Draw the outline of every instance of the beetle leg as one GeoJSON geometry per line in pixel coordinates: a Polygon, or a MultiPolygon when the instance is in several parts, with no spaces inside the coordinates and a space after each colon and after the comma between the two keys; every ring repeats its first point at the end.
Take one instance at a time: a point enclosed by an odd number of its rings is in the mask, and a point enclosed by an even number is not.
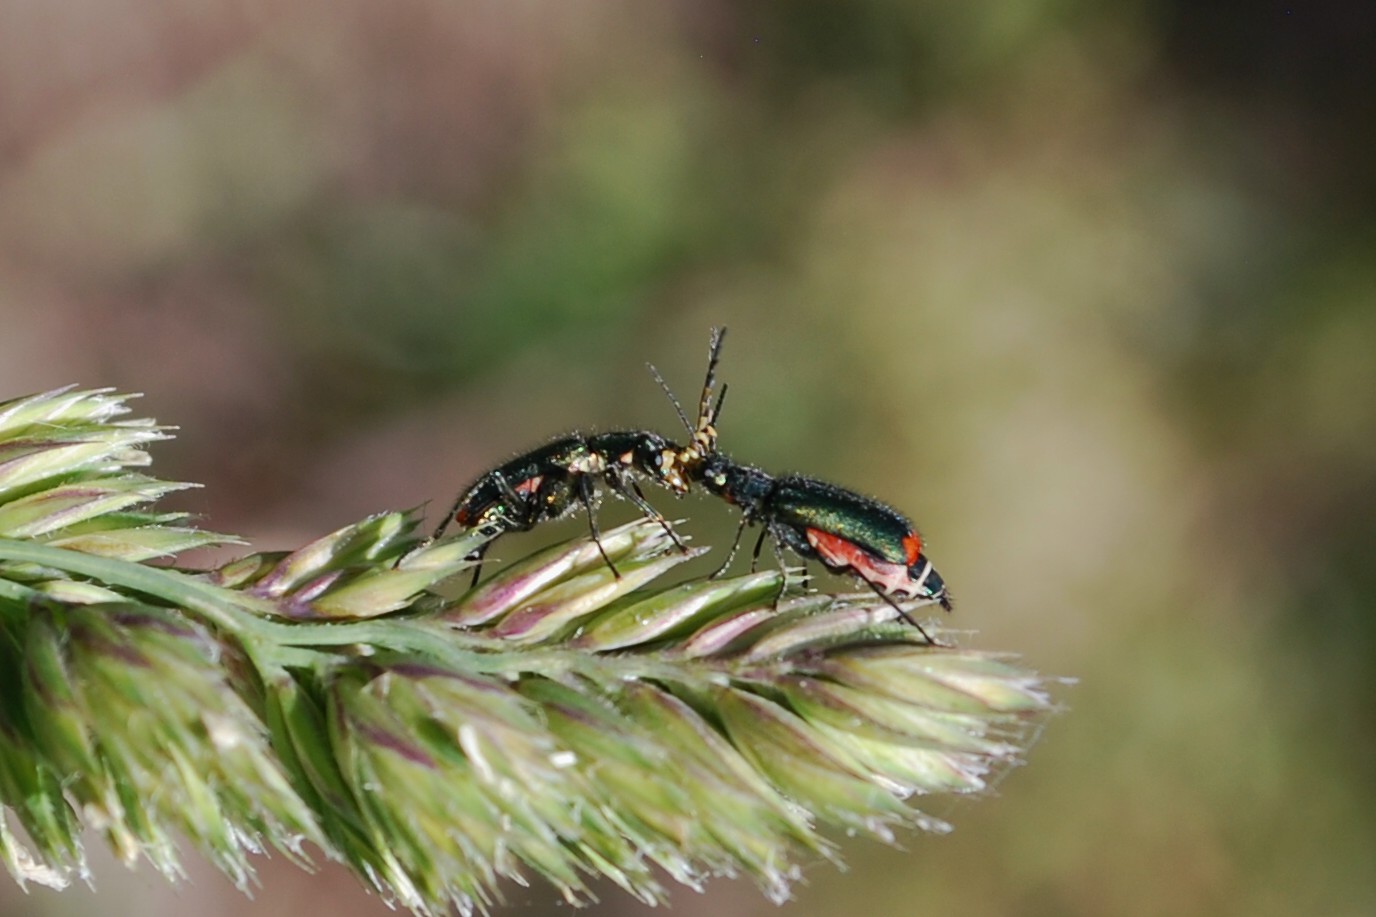
{"type": "Polygon", "coordinates": [[[585,509],[592,538],[605,563],[613,573],[615,578],[619,580],[621,575],[607,554],[601,542],[593,504],[593,485],[591,479],[586,475],[579,475],[577,479],[578,497],[585,509]]]}
{"type": "Polygon", "coordinates": [[[943,645],[930,636],[921,625],[906,612],[890,595],[886,593],[877,585],[864,580],[876,594],[889,605],[894,608],[900,618],[917,629],[930,646],[939,646],[943,645]]]}
{"type": "Polygon", "coordinates": [[[743,515],[731,547],[724,561],[717,570],[710,575],[708,579],[716,579],[721,577],[730,565],[739,548],[742,536],[745,529],[749,522],[749,518],[743,515]]]}
{"type": "MultiPolygon", "coordinates": [[[[759,558],[765,538],[772,533],[768,525],[763,527],[752,552],[751,573],[756,572],[759,558]]],[[[778,552],[778,540],[776,537],[775,542],[776,555],[778,552]]]]}
{"type": "Polygon", "coordinates": [[[442,519],[440,523],[423,545],[433,542],[439,539],[451,524],[459,509],[469,494],[465,492],[458,496],[449,510],[442,519]]]}
{"type": "Polygon", "coordinates": [[[470,589],[475,588],[478,584],[482,569],[482,561],[485,554],[490,546],[490,541],[479,547],[465,558],[467,560],[472,560],[474,564],[474,573],[470,585],[470,589]]]}
{"type": "Polygon", "coordinates": [[[636,506],[646,517],[658,523],[682,553],[688,553],[688,548],[679,538],[667,520],[646,498],[634,479],[628,478],[609,468],[607,475],[607,482],[610,488],[636,506]]]}
{"type": "MultiPolygon", "coordinates": [[[[783,551],[783,538],[780,533],[771,527],[766,527],[765,531],[772,535],[771,543],[780,574],[780,585],[773,602],[773,608],[777,609],[788,587],[788,571],[786,558],[783,551]]],[[[757,558],[760,551],[761,545],[758,541],[754,552],[757,558]]],[[[762,532],[762,541],[764,532],[762,532]]]]}

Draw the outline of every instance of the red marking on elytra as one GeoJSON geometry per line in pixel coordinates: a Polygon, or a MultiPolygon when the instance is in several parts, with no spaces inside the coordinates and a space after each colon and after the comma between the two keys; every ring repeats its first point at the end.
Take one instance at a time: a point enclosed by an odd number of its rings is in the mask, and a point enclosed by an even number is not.
{"type": "MultiPolygon", "coordinates": [[[[543,479],[543,475],[536,475],[515,485],[512,490],[516,495],[529,496],[537,493],[543,479]]],[[[482,513],[475,513],[468,508],[459,508],[454,517],[454,522],[461,526],[470,526],[482,513]]],[[[481,509],[485,511],[494,504],[490,503],[481,509]]]]}
{"type": "Polygon", "coordinates": [[[915,596],[920,593],[920,586],[913,581],[906,566],[885,561],[875,556],[857,544],[839,536],[809,527],[804,531],[807,539],[825,565],[834,570],[848,570],[892,595],[915,596]]]}
{"type": "Polygon", "coordinates": [[[906,561],[908,566],[915,564],[922,552],[923,543],[920,535],[914,532],[904,537],[902,543],[905,551],[906,561]]]}

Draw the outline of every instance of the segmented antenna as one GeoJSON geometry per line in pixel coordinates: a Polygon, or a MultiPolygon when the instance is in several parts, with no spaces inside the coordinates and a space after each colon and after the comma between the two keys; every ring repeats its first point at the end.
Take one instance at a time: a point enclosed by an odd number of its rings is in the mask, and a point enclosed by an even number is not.
{"type": "Polygon", "coordinates": [[[709,426],[715,428],[716,423],[721,411],[728,385],[724,383],[718,395],[716,404],[711,414],[709,422],[709,426]]]}
{"type": "Polygon", "coordinates": [[[647,362],[646,366],[652,375],[671,402],[682,423],[690,434],[694,434],[694,428],[687,418],[684,410],[671,389],[653,364],[647,362]]]}
{"type": "MultiPolygon", "coordinates": [[[[713,327],[711,331],[709,350],[709,362],[700,400],[696,426],[690,421],[672,390],[653,364],[646,363],[648,369],[670,401],[685,428],[697,444],[708,438],[704,435],[715,423],[720,413],[727,386],[723,385],[714,407],[712,403],[712,390],[715,384],[715,374],[726,329],[722,327],[713,327]]],[[[714,435],[710,437],[713,442],[706,444],[710,453],[715,440],[714,435]]]]}
{"type": "MultiPolygon", "coordinates": [[[[705,428],[713,424],[720,409],[720,400],[719,398],[716,412],[712,410],[712,391],[715,381],[715,375],[726,331],[726,327],[714,327],[711,331],[709,350],[709,362],[700,401],[698,416],[698,429],[694,433],[702,432],[705,428]]],[[[724,397],[725,387],[723,387],[722,396],[724,397]]]]}

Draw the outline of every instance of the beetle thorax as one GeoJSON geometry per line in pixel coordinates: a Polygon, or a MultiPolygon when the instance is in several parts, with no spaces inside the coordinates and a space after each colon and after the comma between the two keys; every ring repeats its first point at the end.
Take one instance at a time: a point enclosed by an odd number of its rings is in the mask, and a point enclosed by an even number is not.
{"type": "Polygon", "coordinates": [[[713,455],[703,463],[700,478],[706,489],[751,512],[755,511],[763,504],[774,484],[773,477],[756,468],[738,464],[720,455],[713,455]]]}

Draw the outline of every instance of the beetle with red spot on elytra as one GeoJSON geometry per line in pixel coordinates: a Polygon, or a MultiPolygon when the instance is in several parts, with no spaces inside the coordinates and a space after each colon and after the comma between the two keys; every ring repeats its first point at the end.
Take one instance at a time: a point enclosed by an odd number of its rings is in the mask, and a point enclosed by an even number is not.
{"type": "MultiPolygon", "coordinates": [[[[580,505],[584,508],[594,543],[614,575],[620,575],[601,544],[595,510],[599,495],[598,485],[633,504],[648,518],[658,523],[681,551],[688,551],[663,515],[646,499],[636,479],[651,481],[682,497],[691,487],[681,462],[685,457],[697,463],[700,453],[673,443],[658,434],[646,431],[616,431],[592,434],[572,433],[510,460],[484,473],[459,495],[427,543],[440,538],[451,523],[470,529],[493,525],[500,533],[529,531],[541,523],[563,517],[580,505]]],[[[718,339],[715,335],[703,392],[712,389],[717,358],[718,339]]],[[[471,556],[477,562],[490,545],[490,541],[471,556]]],[[[473,585],[478,583],[481,567],[475,565],[473,585]]],[[[685,416],[675,400],[680,417],[685,416]]]]}
{"type": "Polygon", "coordinates": [[[784,566],[780,548],[787,547],[805,559],[815,559],[834,572],[851,574],[863,581],[931,642],[936,643],[893,597],[929,600],[950,611],[953,603],[945,583],[923,552],[923,540],[909,519],[883,503],[829,483],[799,475],[773,476],[758,468],[738,463],[717,451],[717,423],[726,389],[724,384],[714,406],[711,391],[725,329],[713,331],[707,380],[702,394],[696,426],[690,423],[665,381],[650,367],[692,436],[692,443],[681,451],[675,464],[691,481],[743,510],[743,517],[727,559],[714,575],[721,575],[734,557],[746,525],[759,524],[763,527],[753,553],[752,567],[757,561],[765,536],[771,537],[780,567],[784,566]]]}
{"type": "MultiPolygon", "coordinates": [[[[580,505],[585,509],[593,540],[614,575],[620,576],[601,544],[595,513],[598,483],[635,505],[646,517],[658,522],[680,550],[687,550],[667,520],[647,500],[634,478],[641,476],[683,494],[689,486],[673,464],[681,448],[652,433],[641,431],[621,431],[587,435],[573,434],[519,456],[483,474],[461,494],[429,540],[438,539],[452,522],[469,529],[494,524],[502,533],[528,531],[545,521],[561,518],[580,505]]],[[[488,542],[472,556],[479,561],[492,541],[488,542]]],[[[475,567],[473,585],[478,581],[481,567],[475,567]]]]}

